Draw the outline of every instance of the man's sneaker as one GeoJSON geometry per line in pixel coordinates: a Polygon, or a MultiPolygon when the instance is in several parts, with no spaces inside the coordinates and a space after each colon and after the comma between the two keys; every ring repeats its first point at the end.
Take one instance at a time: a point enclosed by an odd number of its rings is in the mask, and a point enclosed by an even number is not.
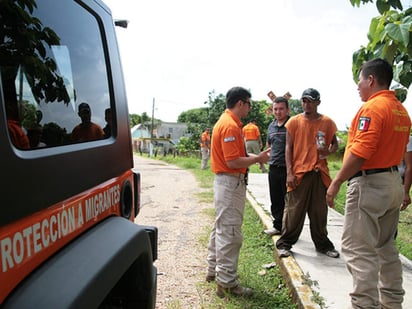
{"type": "Polygon", "coordinates": [[[277,229],[273,227],[273,228],[265,230],[264,231],[265,234],[269,236],[280,235],[281,233],[282,232],[277,229]]]}
{"type": "Polygon", "coordinates": [[[334,249],[330,249],[332,250],[328,250],[324,252],[320,252],[322,253],[329,257],[334,258],[338,258],[340,255],[338,251],[334,249]]]}
{"type": "Polygon", "coordinates": [[[239,285],[235,286],[237,287],[227,288],[222,287],[219,285],[217,285],[217,288],[216,293],[218,297],[223,298],[228,294],[239,297],[248,297],[252,295],[253,294],[253,290],[249,288],[243,287],[239,285]]]}
{"type": "Polygon", "coordinates": [[[278,249],[278,255],[280,258],[287,257],[291,256],[291,251],[287,249],[278,249]]]}

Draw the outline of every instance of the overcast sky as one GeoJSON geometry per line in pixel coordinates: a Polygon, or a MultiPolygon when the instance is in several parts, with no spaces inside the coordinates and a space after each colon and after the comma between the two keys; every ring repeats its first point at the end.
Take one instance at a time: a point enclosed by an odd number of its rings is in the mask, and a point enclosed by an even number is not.
{"type": "MultiPolygon", "coordinates": [[[[318,89],[321,95],[321,104],[318,111],[333,118],[341,130],[346,129],[361,104],[356,85],[351,76],[352,53],[367,43],[367,33],[371,18],[378,15],[375,4],[362,5],[359,9],[352,7],[349,0],[255,0],[210,0],[206,1],[182,0],[155,0],[147,1],[125,0],[102,0],[111,8],[114,19],[128,19],[129,24],[127,29],[116,27],[125,78],[130,113],[152,115],[153,98],[155,102],[154,117],[166,121],[175,122],[180,113],[193,108],[204,107],[210,91],[224,94],[233,86],[242,86],[252,91],[252,100],[269,100],[267,93],[271,90],[278,96],[289,91],[294,99],[299,99],[304,89],[311,87],[318,89]]],[[[412,115],[412,101],[409,97],[404,104],[412,115]]]]}

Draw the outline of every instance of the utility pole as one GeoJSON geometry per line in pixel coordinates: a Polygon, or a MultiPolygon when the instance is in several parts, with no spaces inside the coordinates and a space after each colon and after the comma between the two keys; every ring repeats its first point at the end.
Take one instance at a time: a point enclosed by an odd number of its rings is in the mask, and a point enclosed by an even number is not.
{"type": "Polygon", "coordinates": [[[153,98],[152,110],[151,129],[151,139],[155,138],[154,137],[154,118],[155,102],[155,98],[153,98]]]}
{"type": "Polygon", "coordinates": [[[151,138],[149,148],[149,157],[152,157],[153,151],[153,147],[154,129],[154,118],[155,102],[155,98],[153,98],[152,110],[151,125],[151,138]]]}

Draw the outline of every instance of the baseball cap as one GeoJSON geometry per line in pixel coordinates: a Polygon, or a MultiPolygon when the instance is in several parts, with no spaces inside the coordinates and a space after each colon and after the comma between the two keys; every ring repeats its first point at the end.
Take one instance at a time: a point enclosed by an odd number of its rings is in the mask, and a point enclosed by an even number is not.
{"type": "Polygon", "coordinates": [[[307,88],[309,89],[304,90],[302,94],[301,99],[306,98],[307,98],[312,101],[316,101],[320,100],[320,94],[316,89],[312,88],[307,88]]]}

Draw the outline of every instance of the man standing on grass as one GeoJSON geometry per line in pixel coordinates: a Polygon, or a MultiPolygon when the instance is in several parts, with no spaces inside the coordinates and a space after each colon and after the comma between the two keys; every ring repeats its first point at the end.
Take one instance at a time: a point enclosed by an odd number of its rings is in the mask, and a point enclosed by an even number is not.
{"type": "Polygon", "coordinates": [[[201,150],[201,169],[204,170],[208,167],[207,166],[210,154],[210,129],[208,128],[206,128],[204,132],[201,135],[201,140],[200,144],[201,150]]]}
{"type": "Polygon", "coordinates": [[[402,267],[395,241],[400,209],[404,194],[402,182],[398,170],[398,166],[404,156],[409,137],[411,121],[407,111],[389,88],[393,77],[392,67],[386,60],[374,59],[363,64],[360,69],[358,87],[359,95],[364,103],[355,116],[348,131],[348,138],[342,167],[327,190],[326,199],[329,206],[334,208],[334,200],[342,183],[348,180],[342,241],[342,252],[345,258],[347,267],[353,278],[353,290],[350,294],[353,308],[380,308],[401,309],[404,293],[402,286],[402,267]]]}
{"type": "Polygon", "coordinates": [[[243,87],[233,87],[226,94],[226,109],[213,128],[211,144],[211,170],[215,173],[214,186],[215,222],[210,237],[207,260],[208,265],[206,281],[210,282],[216,279],[217,285],[216,294],[222,298],[227,294],[238,296],[252,296],[252,289],[240,286],[238,279],[238,264],[239,254],[242,243],[242,226],[246,197],[247,171],[249,166],[256,163],[266,163],[269,158],[270,148],[256,155],[247,156],[242,130],[242,123],[240,119],[247,117],[251,107],[251,93],[243,87]]]}

